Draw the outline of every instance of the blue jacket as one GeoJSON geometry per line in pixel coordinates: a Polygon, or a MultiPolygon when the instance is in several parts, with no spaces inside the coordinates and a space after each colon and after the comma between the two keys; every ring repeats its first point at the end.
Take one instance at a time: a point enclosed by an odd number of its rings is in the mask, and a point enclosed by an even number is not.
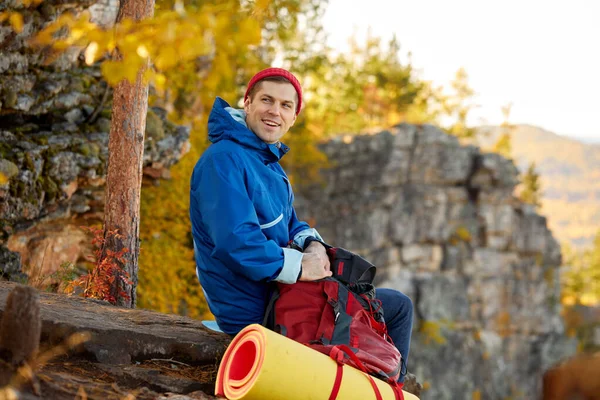
{"type": "Polygon", "coordinates": [[[283,144],[266,144],[246,127],[244,111],[232,109],[222,98],[216,98],[208,123],[209,138],[212,143],[196,164],[191,179],[190,210],[197,274],[208,304],[220,328],[226,333],[234,334],[249,324],[262,322],[264,312],[270,291],[268,283],[275,280],[286,283],[294,283],[299,275],[302,256],[301,252],[287,247],[291,239],[302,248],[305,239],[310,236],[321,239],[317,232],[306,223],[298,220],[293,205],[294,196],[288,179],[278,161],[290,149],[283,144]]]}

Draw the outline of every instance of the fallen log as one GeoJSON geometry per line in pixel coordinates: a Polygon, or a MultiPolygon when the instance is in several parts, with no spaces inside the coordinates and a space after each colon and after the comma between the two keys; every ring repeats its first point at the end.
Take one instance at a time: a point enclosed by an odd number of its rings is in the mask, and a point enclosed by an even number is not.
{"type": "MultiPolygon", "coordinates": [[[[40,312],[42,323],[42,345],[58,345],[71,335],[80,332],[87,332],[91,335],[90,340],[82,344],[81,350],[98,362],[108,364],[128,364],[134,361],[141,361],[154,358],[171,358],[196,365],[205,364],[213,364],[221,358],[230,340],[230,336],[209,330],[198,321],[190,318],[140,309],[129,309],[113,306],[105,302],[60,294],[40,292],[40,312]]],[[[9,292],[18,285],[12,282],[0,281],[0,315],[4,312],[5,305],[9,292]]]]}

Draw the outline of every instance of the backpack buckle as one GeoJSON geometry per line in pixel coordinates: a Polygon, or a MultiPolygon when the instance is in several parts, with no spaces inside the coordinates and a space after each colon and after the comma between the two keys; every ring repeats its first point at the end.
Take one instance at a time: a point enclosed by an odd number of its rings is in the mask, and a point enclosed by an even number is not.
{"type": "Polygon", "coordinates": [[[337,323],[339,317],[341,312],[339,303],[337,300],[333,299],[329,298],[331,299],[328,299],[328,304],[332,306],[334,313],[334,323],[337,323]]]}

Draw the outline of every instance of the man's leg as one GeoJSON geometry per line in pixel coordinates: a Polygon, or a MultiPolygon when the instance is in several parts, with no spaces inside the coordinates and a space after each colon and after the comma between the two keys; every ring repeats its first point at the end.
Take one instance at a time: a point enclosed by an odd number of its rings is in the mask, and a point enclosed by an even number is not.
{"type": "MultiPolygon", "coordinates": [[[[389,335],[400,352],[405,364],[408,360],[413,320],[413,304],[409,297],[398,291],[393,289],[377,288],[375,297],[381,301],[385,319],[389,335]]],[[[405,370],[398,381],[403,382],[405,370]]]]}

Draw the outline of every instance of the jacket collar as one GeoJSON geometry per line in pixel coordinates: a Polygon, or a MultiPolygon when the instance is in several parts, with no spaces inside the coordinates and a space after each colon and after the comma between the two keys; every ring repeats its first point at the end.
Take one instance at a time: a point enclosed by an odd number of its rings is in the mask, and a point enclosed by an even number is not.
{"type": "Polygon", "coordinates": [[[235,119],[226,108],[231,107],[226,101],[217,96],[213,105],[208,122],[208,133],[209,139],[212,143],[216,143],[222,140],[229,140],[234,141],[248,148],[254,149],[264,162],[270,163],[279,161],[289,150],[289,147],[280,142],[273,144],[268,144],[263,141],[247,127],[245,123],[240,122],[235,119]]]}

